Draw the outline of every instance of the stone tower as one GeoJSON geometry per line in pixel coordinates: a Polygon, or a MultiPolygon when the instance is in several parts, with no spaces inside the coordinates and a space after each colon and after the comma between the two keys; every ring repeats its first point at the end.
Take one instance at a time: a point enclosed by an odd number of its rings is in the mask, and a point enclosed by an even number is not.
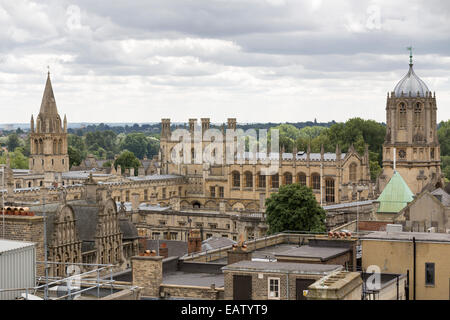
{"type": "Polygon", "coordinates": [[[67,137],[67,120],[65,116],[62,122],[58,113],[49,73],[46,84],[39,113],[34,124],[33,116],[31,117],[30,136],[30,151],[31,153],[29,167],[32,173],[40,173],[45,175],[44,182],[48,185],[60,180],[61,173],[69,171],[69,163],[67,137]]]}
{"type": "Polygon", "coordinates": [[[414,194],[420,193],[424,187],[432,188],[442,186],[442,180],[440,162],[440,147],[437,136],[437,108],[435,94],[431,93],[427,86],[414,72],[411,54],[408,72],[387,97],[386,112],[386,120],[387,124],[385,141],[383,145],[383,170],[379,181],[380,193],[394,174],[394,158],[396,163],[396,169],[404,179],[414,194]]]}

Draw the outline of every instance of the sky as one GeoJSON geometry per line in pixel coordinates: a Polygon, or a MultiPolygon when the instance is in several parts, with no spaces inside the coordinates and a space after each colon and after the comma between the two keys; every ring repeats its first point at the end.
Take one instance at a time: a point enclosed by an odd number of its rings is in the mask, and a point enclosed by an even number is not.
{"type": "Polygon", "coordinates": [[[25,123],[38,114],[49,67],[58,110],[61,115],[67,114],[68,122],[159,122],[161,118],[169,118],[174,122],[185,122],[190,118],[210,118],[212,123],[223,123],[231,116],[241,123],[260,122],[345,121],[353,116],[385,122],[386,95],[408,71],[409,53],[406,48],[413,46],[415,72],[437,96],[438,121],[450,119],[450,2],[445,0],[348,1],[324,0],[171,0],[124,1],[84,0],[76,1],[54,0],[41,1],[15,0],[0,0],[0,123],[25,123]]]}

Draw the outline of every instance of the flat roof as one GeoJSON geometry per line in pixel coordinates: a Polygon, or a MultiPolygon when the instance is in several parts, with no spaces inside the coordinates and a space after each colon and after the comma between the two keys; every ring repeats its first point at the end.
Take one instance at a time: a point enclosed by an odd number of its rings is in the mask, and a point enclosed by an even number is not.
{"type": "Polygon", "coordinates": [[[361,237],[361,240],[375,240],[398,241],[412,241],[415,236],[416,241],[425,242],[441,242],[450,243],[450,234],[444,233],[437,233],[415,232],[389,232],[375,231],[361,237]]]}
{"type": "Polygon", "coordinates": [[[179,271],[175,272],[171,272],[163,275],[163,279],[162,284],[176,285],[180,285],[197,286],[210,287],[213,283],[216,288],[224,287],[224,274],[200,273],[185,272],[179,271]]]}
{"type": "Polygon", "coordinates": [[[304,245],[300,247],[289,250],[288,251],[279,253],[274,256],[278,257],[307,258],[316,258],[322,260],[320,261],[325,261],[340,255],[349,251],[350,251],[350,248],[326,247],[304,245]]]}
{"type": "Polygon", "coordinates": [[[35,244],[30,242],[18,241],[2,239],[0,239],[0,253],[4,253],[9,251],[13,251],[15,250],[33,246],[35,246],[35,244]]]}
{"type": "Polygon", "coordinates": [[[280,262],[274,262],[252,261],[245,260],[223,267],[222,270],[255,272],[270,273],[281,273],[308,274],[312,274],[325,275],[335,271],[343,269],[342,265],[322,264],[294,263],[280,262]]]}

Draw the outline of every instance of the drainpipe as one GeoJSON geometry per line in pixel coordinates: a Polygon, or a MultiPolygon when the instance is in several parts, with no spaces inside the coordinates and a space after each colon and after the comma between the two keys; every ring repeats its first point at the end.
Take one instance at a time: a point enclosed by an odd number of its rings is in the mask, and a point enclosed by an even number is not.
{"type": "Polygon", "coordinates": [[[413,282],[414,280],[413,289],[413,300],[416,300],[416,240],[414,236],[413,238],[413,282]]]}

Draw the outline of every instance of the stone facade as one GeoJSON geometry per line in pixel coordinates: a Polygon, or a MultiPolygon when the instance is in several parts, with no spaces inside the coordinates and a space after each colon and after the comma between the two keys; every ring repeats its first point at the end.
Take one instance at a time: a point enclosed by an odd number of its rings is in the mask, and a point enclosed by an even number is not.
{"type": "MultiPolygon", "coordinates": [[[[324,204],[340,203],[357,199],[357,185],[362,189],[361,199],[373,198],[374,194],[374,187],[370,181],[369,156],[367,148],[363,155],[358,154],[352,145],[346,154],[337,147],[335,153],[315,153],[308,151],[298,153],[294,150],[296,157],[291,153],[283,153],[282,149],[278,154],[279,160],[277,173],[270,175],[262,175],[268,165],[260,158],[254,163],[248,159],[228,164],[225,158],[226,153],[222,152],[224,164],[213,165],[195,161],[196,154],[211,150],[211,140],[202,134],[211,127],[209,118],[203,118],[200,132],[201,149],[197,150],[193,147],[188,153],[194,155],[190,163],[177,164],[172,158],[178,149],[179,139],[172,136],[170,128],[170,119],[162,119],[162,127],[160,149],[161,173],[182,175],[188,179],[187,187],[181,199],[181,208],[187,208],[198,207],[219,210],[222,201],[227,210],[240,211],[264,211],[264,200],[269,197],[271,193],[277,192],[280,185],[298,182],[312,187],[318,201],[324,204]]],[[[195,136],[196,119],[189,119],[190,140],[194,142],[195,136]]],[[[228,129],[236,131],[236,119],[228,119],[228,129]]],[[[222,147],[225,152],[227,143],[223,142],[222,147]]]]}
{"type": "Polygon", "coordinates": [[[440,146],[437,135],[437,110],[436,97],[413,72],[411,62],[407,80],[403,78],[400,84],[405,80],[420,84],[421,92],[405,92],[397,90],[390,93],[387,98],[386,109],[387,132],[383,146],[383,171],[379,178],[379,188],[381,192],[392,177],[394,170],[394,157],[396,161],[396,168],[414,194],[420,193],[424,187],[431,186],[432,188],[443,187],[443,182],[440,164],[440,146]]]}

